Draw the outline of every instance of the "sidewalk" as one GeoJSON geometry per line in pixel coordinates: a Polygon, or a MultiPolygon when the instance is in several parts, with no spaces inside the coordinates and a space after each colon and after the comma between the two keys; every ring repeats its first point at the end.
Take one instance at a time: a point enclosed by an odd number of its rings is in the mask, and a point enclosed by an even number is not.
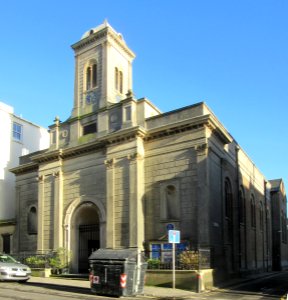
{"type": "MultiPolygon", "coordinates": [[[[189,298],[189,296],[197,294],[196,292],[178,289],[167,288],[152,286],[144,286],[144,295],[157,298],[189,298]]],[[[90,284],[88,280],[67,278],[51,277],[47,278],[41,277],[30,277],[32,278],[28,281],[32,283],[37,283],[51,285],[69,286],[74,287],[88,289],[90,290],[90,284]]],[[[234,287],[234,288],[249,281],[257,280],[263,278],[271,277],[275,276],[278,272],[270,272],[268,273],[256,274],[242,278],[237,278],[227,281],[212,290],[217,290],[228,289],[234,287]]]]}
{"type": "MultiPolygon", "coordinates": [[[[196,293],[191,291],[187,291],[178,289],[166,288],[150,286],[145,286],[144,289],[144,295],[147,296],[158,298],[186,298],[190,296],[191,294],[195,295],[196,293]]],[[[52,285],[68,286],[73,287],[88,289],[90,290],[90,284],[88,280],[72,279],[67,279],[51,277],[47,278],[41,277],[31,277],[29,281],[30,283],[34,283],[52,285]]]]}
{"type": "MultiPolygon", "coordinates": [[[[177,289],[173,290],[172,288],[166,288],[150,286],[145,286],[144,289],[144,295],[147,296],[158,298],[187,298],[192,295],[193,295],[197,294],[191,291],[186,291],[177,289]]],[[[65,279],[57,277],[51,277],[47,278],[41,277],[30,277],[32,278],[28,281],[32,283],[55,285],[67,286],[87,289],[91,290],[90,289],[90,284],[88,280],[70,279],[65,279]]]]}

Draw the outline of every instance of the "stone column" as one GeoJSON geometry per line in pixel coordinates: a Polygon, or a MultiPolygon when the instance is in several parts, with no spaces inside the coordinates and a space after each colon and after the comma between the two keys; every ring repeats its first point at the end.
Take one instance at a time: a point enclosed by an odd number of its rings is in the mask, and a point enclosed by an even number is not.
{"type": "Polygon", "coordinates": [[[109,159],[104,162],[107,168],[106,173],[106,190],[107,198],[106,207],[107,217],[106,238],[106,247],[114,249],[115,247],[115,208],[114,201],[115,195],[114,197],[115,181],[115,173],[114,166],[115,162],[114,159],[109,159]]]}
{"type": "Polygon", "coordinates": [[[43,221],[44,215],[44,184],[45,180],[44,175],[39,175],[38,178],[38,225],[37,244],[37,252],[43,252],[44,248],[44,237],[43,239],[44,227],[43,221]]]}
{"type": "Polygon", "coordinates": [[[129,247],[134,248],[143,249],[144,233],[144,213],[143,209],[144,187],[144,161],[143,156],[138,153],[135,153],[127,156],[130,162],[129,169],[129,224],[129,247]]]}

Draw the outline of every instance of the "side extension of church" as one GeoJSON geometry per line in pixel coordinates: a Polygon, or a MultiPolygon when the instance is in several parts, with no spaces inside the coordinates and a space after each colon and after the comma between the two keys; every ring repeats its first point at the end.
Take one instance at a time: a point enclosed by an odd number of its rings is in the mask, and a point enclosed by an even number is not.
{"type": "Polygon", "coordinates": [[[212,267],[225,273],[262,272],[274,269],[280,270],[288,266],[286,195],[282,180],[268,181],[204,102],[198,103],[169,112],[163,113],[145,98],[135,100],[132,91],[132,62],[135,56],[123,39],[124,38],[105,22],[99,26],[86,32],[79,41],[72,46],[75,53],[75,91],[73,108],[70,118],[62,123],[57,116],[50,130],[51,144],[49,149],[21,157],[19,166],[11,171],[16,174],[17,222],[14,237],[14,253],[46,253],[63,246],[73,252],[71,272],[87,272],[88,264],[87,258],[92,251],[99,248],[123,249],[133,248],[148,252],[154,249],[162,249],[167,242],[167,227],[173,224],[174,228],[181,231],[181,242],[186,248],[210,248],[212,267]]]}

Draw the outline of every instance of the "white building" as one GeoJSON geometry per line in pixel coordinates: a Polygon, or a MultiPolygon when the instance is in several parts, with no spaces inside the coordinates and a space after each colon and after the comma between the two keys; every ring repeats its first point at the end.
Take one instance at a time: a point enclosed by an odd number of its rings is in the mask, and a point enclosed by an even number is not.
{"type": "Polygon", "coordinates": [[[49,147],[49,135],[47,129],[34,124],[14,114],[14,108],[0,101],[0,138],[1,142],[0,153],[0,236],[0,251],[10,252],[12,237],[14,231],[15,217],[15,175],[8,170],[19,164],[19,156],[25,155],[40,150],[45,149],[49,147]]]}

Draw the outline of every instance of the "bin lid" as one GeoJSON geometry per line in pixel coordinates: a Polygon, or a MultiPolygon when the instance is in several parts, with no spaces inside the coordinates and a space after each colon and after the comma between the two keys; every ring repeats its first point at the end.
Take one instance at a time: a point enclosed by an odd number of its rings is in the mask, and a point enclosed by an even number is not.
{"type": "Polygon", "coordinates": [[[123,260],[136,261],[137,259],[137,250],[135,249],[101,249],[101,248],[97,250],[90,255],[89,260],[123,260]]]}

